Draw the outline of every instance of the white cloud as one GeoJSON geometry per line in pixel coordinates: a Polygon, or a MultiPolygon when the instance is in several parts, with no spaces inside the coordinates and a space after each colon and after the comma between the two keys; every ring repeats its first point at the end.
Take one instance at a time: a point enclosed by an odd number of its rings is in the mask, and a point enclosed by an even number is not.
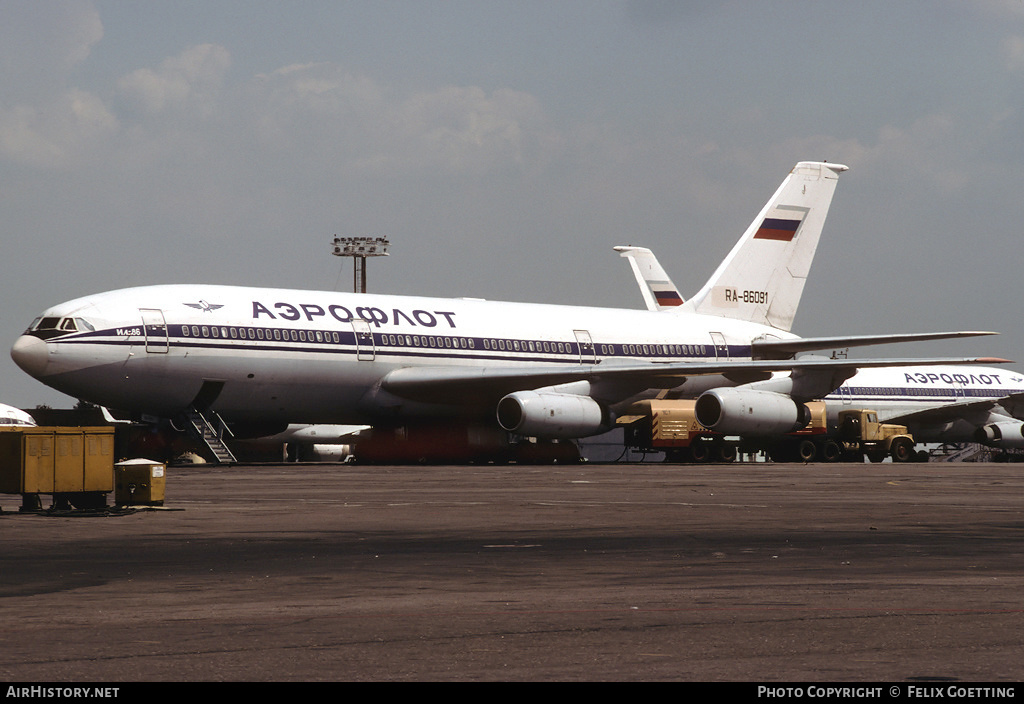
{"type": "Polygon", "coordinates": [[[148,113],[160,113],[171,110],[199,110],[202,114],[212,108],[212,103],[219,95],[224,79],[231,64],[230,54],[224,47],[212,44],[205,44],[187,48],[179,55],[165,59],[157,70],[145,68],[134,71],[118,81],[118,88],[124,96],[148,113]]]}
{"type": "Polygon", "coordinates": [[[100,145],[117,127],[117,120],[96,96],[80,89],[67,87],[68,79],[74,69],[88,58],[93,48],[103,37],[103,26],[96,8],[85,0],[55,0],[43,3],[11,0],[0,7],[0,158],[40,168],[66,168],[100,145]]]}
{"type": "Polygon", "coordinates": [[[289,66],[251,80],[244,103],[233,107],[239,113],[253,116],[255,137],[264,148],[298,150],[297,158],[307,157],[312,162],[329,163],[342,172],[384,174],[429,168],[451,173],[478,173],[511,166],[522,167],[543,156],[541,145],[554,143],[538,100],[526,93],[501,88],[489,94],[477,86],[449,86],[402,96],[366,76],[352,73],[337,65],[321,63],[289,66]]]}
{"type": "Polygon", "coordinates": [[[88,154],[95,154],[118,129],[118,120],[97,97],[84,91],[72,89],[41,107],[22,104],[9,109],[0,108],[0,156],[24,164],[41,168],[68,168],[81,161],[88,154]]]}
{"type": "Polygon", "coordinates": [[[401,149],[396,151],[395,157],[410,156],[422,164],[439,167],[451,171],[485,171],[497,166],[523,165],[530,159],[541,155],[536,148],[537,143],[546,141],[543,112],[537,100],[528,94],[507,89],[496,90],[489,95],[479,87],[449,86],[436,91],[419,93],[410,97],[399,106],[394,116],[401,149]]]}

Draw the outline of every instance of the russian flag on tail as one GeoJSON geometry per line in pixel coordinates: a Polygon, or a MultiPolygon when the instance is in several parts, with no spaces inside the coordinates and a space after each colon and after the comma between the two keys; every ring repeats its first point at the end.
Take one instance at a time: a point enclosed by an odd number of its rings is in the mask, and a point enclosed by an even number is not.
{"type": "Polygon", "coordinates": [[[658,305],[665,307],[672,306],[679,306],[683,304],[683,299],[679,293],[674,289],[668,290],[657,290],[651,287],[658,305]]]}
{"type": "Polygon", "coordinates": [[[789,242],[793,240],[802,221],[801,219],[789,219],[766,217],[754,235],[754,239],[764,239],[789,242]]]}

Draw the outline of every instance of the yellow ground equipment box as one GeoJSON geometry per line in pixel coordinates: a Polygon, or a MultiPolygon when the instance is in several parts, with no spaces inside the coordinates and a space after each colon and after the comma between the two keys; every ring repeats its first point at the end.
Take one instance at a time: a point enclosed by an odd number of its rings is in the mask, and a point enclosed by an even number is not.
{"type": "Polygon", "coordinates": [[[114,468],[115,476],[115,501],[119,506],[138,505],[163,505],[164,500],[166,476],[166,465],[154,461],[143,459],[135,459],[117,463],[114,468]]]}
{"type": "Polygon", "coordinates": [[[0,493],[35,494],[53,494],[108,493],[113,491],[114,432],[113,427],[29,427],[0,430],[0,493]]]}

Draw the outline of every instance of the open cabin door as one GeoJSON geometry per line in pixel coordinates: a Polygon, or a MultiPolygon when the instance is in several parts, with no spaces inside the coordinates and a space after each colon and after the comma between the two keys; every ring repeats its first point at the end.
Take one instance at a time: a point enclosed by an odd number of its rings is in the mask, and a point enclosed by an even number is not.
{"type": "Polygon", "coordinates": [[[839,388],[839,392],[842,403],[844,406],[848,406],[852,404],[852,392],[847,380],[839,388]]]}
{"type": "Polygon", "coordinates": [[[355,338],[355,342],[357,354],[357,360],[362,361],[373,361],[375,358],[375,347],[373,335],[368,321],[361,319],[352,319],[352,324],[355,338]]]}
{"type": "Polygon", "coordinates": [[[144,332],[146,353],[166,354],[169,350],[169,334],[163,311],[158,309],[139,308],[142,319],[144,332]]]}
{"type": "Polygon", "coordinates": [[[715,352],[716,358],[719,360],[725,360],[729,359],[729,349],[723,334],[719,332],[710,332],[710,335],[715,352]]]}
{"type": "Polygon", "coordinates": [[[573,330],[578,343],[580,358],[580,362],[584,364],[593,364],[597,362],[596,354],[596,350],[589,331],[585,330],[573,330]]]}

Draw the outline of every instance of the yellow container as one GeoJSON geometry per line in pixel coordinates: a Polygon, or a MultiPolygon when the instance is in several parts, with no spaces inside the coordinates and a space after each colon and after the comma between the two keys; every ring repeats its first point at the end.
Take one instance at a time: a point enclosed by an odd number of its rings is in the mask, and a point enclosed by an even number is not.
{"type": "Polygon", "coordinates": [[[54,463],[53,459],[54,439],[53,428],[15,428],[11,427],[0,430],[0,493],[53,493],[54,463]]]}
{"type": "Polygon", "coordinates": [[[113,490],[114,429],[110,427],[41,427],[4,429],[0,434],[0,493],[41,494],[93,492],[105,493],[113,490]]]}
{"type": "Polygon", "coordinates": [[[115,502],[119,505],[162,505],[164,501],[166,478],[166,465],[154,461],[143,459],[136,459],[117,463],[114,468],[115,476],[115,502]]]}

